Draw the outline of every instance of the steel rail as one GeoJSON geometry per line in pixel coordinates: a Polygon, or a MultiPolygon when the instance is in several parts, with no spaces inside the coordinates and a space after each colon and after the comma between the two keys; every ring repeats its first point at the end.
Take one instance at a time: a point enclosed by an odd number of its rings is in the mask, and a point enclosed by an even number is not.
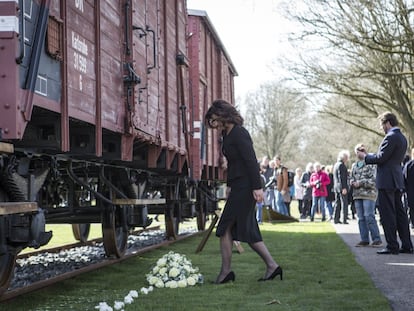
{"type": "Polygon", "coordinates": [[[5,292],[0,298],[0,302],[7,301],[18,297],[50,286],[55,284],[95,270],[101,269],[101,268],[116,264],[129,259],[145,253],[183,240],[192,237],[202,234],[205,231],[197,231],[199,232],[187,234],[180,236],[173,240],[166,240],[160,243],[159,243],[134,250],[133,249],[129,249],[122,258],[106,258],[101,262],[89,265],[82,268],[78,269],[65,273],[59,275],[55,277],[33,283],[30,285],[5,292]]]}

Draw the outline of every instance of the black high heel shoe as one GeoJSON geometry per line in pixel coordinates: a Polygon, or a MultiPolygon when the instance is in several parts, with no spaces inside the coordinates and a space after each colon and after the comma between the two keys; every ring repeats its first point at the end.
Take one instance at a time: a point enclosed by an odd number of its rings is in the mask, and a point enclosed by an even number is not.
{"type": "Polygon", "coordinates": [[[232,271],[230,271],[223,280],[219,282],[215,282],[215,284],[222,284],[226,283],[230,281],[235,281],[235,273],[232,271]]]}
{"type": "Polygon", "coordinates": [[[283,271],[281,267],[279,265],[273,272],[271,275],[266,278],[261,278],[257,280],[260,281],[265,281],[272,280],[278,275],[280,275],[280,280],[283,280],[283,271]]]}

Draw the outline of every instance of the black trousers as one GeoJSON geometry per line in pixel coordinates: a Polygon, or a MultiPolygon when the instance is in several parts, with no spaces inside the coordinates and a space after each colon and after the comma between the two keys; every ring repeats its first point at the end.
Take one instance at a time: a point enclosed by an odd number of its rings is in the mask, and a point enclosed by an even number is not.
{"type": "Polygon", "coordinates": [[[302,205],[303,203],[302,213],[302,217],[306,217],[310,216],[311,207],[312,203],[312,199],[303,199],[302,205]]]}
{"type": "Polygon", "coordinates": [[[376,204],[380,214],[381,223],[383,227],[385,238],[387,242],[387,248],[393,251],[399,250],[399,243],[397,239],[397,231],[402,244],[401,247],[405,249],[412,249],[413,247],[411,240],[407,213],[403,207],[401,199],[402,194],[400,190],[391,190],[379,189],[378,196],[376,204]]]}
{"type": "Polygon", "coordinates": [[[345,223],[347,222],[348,212],[348,194],[344,195],[343,196],[341,192],[336,192],[335,195],[335,199],[334,208],[335,206],[334,221],[336,223],[340,221],[341,208],[342,210],[343,208],[343,222],[345,223]]]}

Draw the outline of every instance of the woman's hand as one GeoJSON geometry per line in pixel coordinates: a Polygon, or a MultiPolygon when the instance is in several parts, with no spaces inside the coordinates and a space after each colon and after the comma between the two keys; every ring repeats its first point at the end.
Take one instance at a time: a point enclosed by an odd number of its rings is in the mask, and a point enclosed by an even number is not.
{"type": "Polygon", "coordinates": [[[262,202],[264,198],[264,196],[263,189],[255,189],[257,190],[253,190],[253,194],[254,198],[257,202],[262,202]]]}
{"type": "Polygon", "coordinates": [[[226,198],[228,198],[230,194],[231,190],[231,187],[226,187],[226,198]]]}

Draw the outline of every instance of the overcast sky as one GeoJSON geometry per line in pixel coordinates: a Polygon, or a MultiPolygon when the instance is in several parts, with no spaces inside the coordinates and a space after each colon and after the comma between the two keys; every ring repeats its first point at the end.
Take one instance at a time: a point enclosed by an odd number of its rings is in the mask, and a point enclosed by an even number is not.
{"type": "Polygon", "coordinates": [[[289,44],[287,43],[286,34],[289,30],[288,22],[279,15],[280,10],[278,7],[280,0],[187,0],[188,9],[196,9],[206,11],[218,34],[233,62],[238,72],[239,76],[235,78],[235,89],[236,97],[244,97],[248,91],[254,91],[264,82],[280,77],[282,69],[279,66],[277,59],[285,53],[289,53],[289,44]]]}

